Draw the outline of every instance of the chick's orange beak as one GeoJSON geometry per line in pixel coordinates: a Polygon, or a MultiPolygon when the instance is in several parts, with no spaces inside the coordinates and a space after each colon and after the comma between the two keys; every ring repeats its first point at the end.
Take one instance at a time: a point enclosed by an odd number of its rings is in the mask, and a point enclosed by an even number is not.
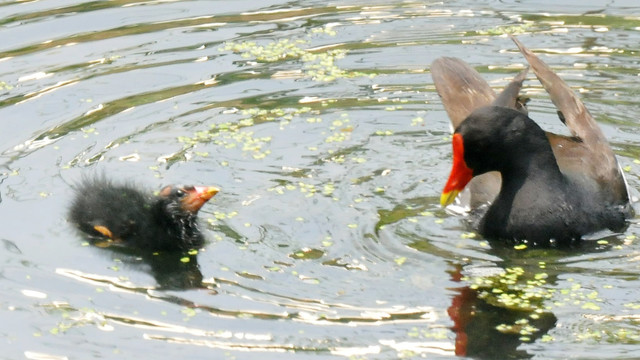
{"type": "Polygon", "coordinates": [[[187,194],[181,200],[182,207],[183,209],[192,213],[197,213],[202,206],[210,199],[217,194],[220,190],[219,188],[211,186],[193,186],[191,189],[185,190],[187,194]]]}
{"type": "Polygon", "coordinates": [[[453,147],[453,166],[448,180],[442,192],[440,201],[441,206],[445,207],[453,202],[460,191],[462,191],[472,178],[473,176],[473,171],[467,165],[464,160],[464,148],[462,135],[458,133],[453,135],[452,143],[453,147]]]}

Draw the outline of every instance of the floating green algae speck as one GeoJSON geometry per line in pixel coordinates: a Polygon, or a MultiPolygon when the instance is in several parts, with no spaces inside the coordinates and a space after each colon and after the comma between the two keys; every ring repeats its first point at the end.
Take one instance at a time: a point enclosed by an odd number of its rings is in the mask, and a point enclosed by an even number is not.
{"type": "Polygon", "coordinates": [[[582,305],[582,309],[589,310],[600,310],[600,306],[592,302],[587,302],[582,305]]]}
{"type": "Polygon", "coordinates": [[[196,315],[196,311],[192,308],[183,308],[181,311],[183,314],[189,317],[192,317],[196,315]]]}
{"type": "Polygon", "coordinates": [[[421,117],[416,117],[411,120],[411,126],[416,126],[423,125],[424,123],[424,119],[421,117]]]}
{"type": "Polygon", "coordinates": [[[399,257],[394,259],[395,263],[400,266],[404,264],[406,262],[407,258],[405,257],[399,257]]]}
{"type": "Polygon", "coordinates": [[[308,248],[304,248],[293,253],[288,256],[295,259],[306,259],[304,260],[318,259],[324,256],[324,251],[323,251],[319,249],[308,248]]]}

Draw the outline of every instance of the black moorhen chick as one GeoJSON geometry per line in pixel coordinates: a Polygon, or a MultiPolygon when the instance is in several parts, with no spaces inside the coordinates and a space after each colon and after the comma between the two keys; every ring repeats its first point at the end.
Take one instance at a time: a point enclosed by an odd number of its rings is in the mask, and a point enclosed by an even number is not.
{"type": "Polygon", "coordinates": [[[532,241],[535,245],[555,242],[562,245],[570,244],[587,234],[606,229],[620,232],[626,225],[625,219],[633,215],[625,182],[613,152],[598,125],[578,97],[548,66],[516,39],[512,37],[558,109],[561,121],[566,124],[573,136],[563,136],[544,132],[528,115],[517,97],[527,70],[514,79],[498,97],[475,70],[459,59],[444,57],[433,62],[431,70],[436,87],[455,130],[453,137],[453,168],[441,197],[442,206],[449,206],[470,181],[470,205],[473,210],[487,203],[492,203],[477,225],[479,233],[488,238],[532,241]]]}
{"type": "Polygon", "coordinates": [[[70,211],[70,219],[80,230],[98,238],[106,238],[114,242],[142,250],[159,251],[176,251],[200,248],[204,243],[204,239],[198,228],[197,213],[202,206],[220,190],[215,187],[185,186],[171,185],[162,188],[157,195],[143,193],[133,184],[116,184],[104,178],[96,178],[86,179],[76,187],[76,197],[72,204],[70,211]]]}

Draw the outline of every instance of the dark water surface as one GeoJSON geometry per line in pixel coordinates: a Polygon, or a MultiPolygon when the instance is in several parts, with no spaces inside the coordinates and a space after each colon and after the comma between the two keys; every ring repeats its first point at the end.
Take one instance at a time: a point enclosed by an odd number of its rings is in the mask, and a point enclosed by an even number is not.
{"type": "MultiPolygon", "coordinates": [[[[469,232],[463,220],[439,208],[439,195],[450,168],[449,123],[429,75],[430,62],[441,56],[458,56],[477,68],[497,90],[524,66],[524,60],[504,32],[514,33],[579,92],[611,141],[636,197],[640,188],[640,84],[640,7],[636,1],[351,1],[335,3],[316,1],[49,1],[0,1],[0,319],[0,359],[130,359],[134,358],[261,359],[343,358],[350,359],[444,358],[467,354],[470,358],[604,359],[637,359],[640,340],[640,226],[634,218],[626,233],[597,235],[574,250],[516,249],[510,244],[490,243],[469,232]],[[168,182],[216,185],[223,189],[200,213],[208,245],[187,264],[174,255],[149,262],[121,252],[89,246],[65,219],[73,184],[85,174],[102,174],[155,189],[168,182]]],[[[541,85],[530,75],[524,92],[532,98],[529,115],[551,130],[566,133],[541,85]]]]}

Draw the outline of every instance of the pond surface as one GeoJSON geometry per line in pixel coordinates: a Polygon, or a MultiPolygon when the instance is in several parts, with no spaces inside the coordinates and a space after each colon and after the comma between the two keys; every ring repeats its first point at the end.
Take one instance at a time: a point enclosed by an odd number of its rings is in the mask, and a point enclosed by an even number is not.
{"type": "MultiPolygon", "coordinates": [[[[640,7],[636,1],[457,1],[443,2],[391,1],[144,1],[120,0],[93,2],[48,0],[0,2],[0,241],[0,343],[2,359],[173,358],[224,359],[345,359],[450,358],[456,355],[485,359],[637,358],[640,335],[640,226],[634,218],[625,234],[599,234],[573,249],[515,249],[512,244],[490,243],[469,231],[462,217],[440,209],[439,197],[450,168],[449,122],[431,80],[429,66],[438,56],[458,56],[476,68],[497,91],[524,67],[524,60],[505,33],[514,33],[577,90],[613,145],[636,197],[640,188],[640,82],[640,7]],[[199,212],[207,244],[189,263],[180,262],[181,256],[149,262],[134,256],[93,246],[66,221],[74,183],[95,174],[137,183],[151,191],[169,183],[216,185],[223,190],[199,212]]],[[[542,86],[530,75],[523,92],[530,97],[529,115],[550,130],[567,134],[542,86]]]]}

